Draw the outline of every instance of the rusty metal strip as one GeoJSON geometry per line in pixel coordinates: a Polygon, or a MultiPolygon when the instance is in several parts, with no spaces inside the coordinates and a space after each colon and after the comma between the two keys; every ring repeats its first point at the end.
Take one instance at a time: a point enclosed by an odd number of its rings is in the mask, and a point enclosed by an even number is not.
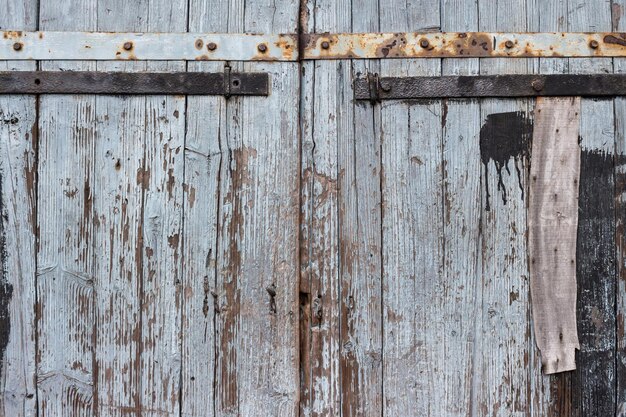
{"type": "Polygon", "coordinates": [[[131,73],[109,72],[84,72],[62,71],[56,72],[15,71],[11,72],[0,72],[0,94],[109,94],[118,95],[141,94],[169,94],[184,95],[265,96],[269,94],[269,77],[267,73],[231,73],[227,75],[220,73],[181,72],[177,73],[131,73]]]}
{"type": "Polygon", "coordinates": [[[298,41],[296,35],[213,34],[183,33],[115,33],[93,32],[38,32],[4,31],[0,41],[0,60],[163,60],[274,61],[295,61],[298,57],[298,41]]]}
{"type": "Polygon", "coordinates": [[[351,34],[320,34],[304,35],[304,59],[394,58],[506,57],[626,57],[626,33],[497,33],[475,32],[459,33],[447,32],[445,33],[373,33],[351,34]]]}
{"type": "Polygon", "coordinates": [[[442,33],[355,33],[333,34],[267,34],[152,33],[48,32],[4,31],[0,41],[0,60],[181,60],[292,61],[316,59],[386,58],[503,57],[626,57],[626,33],[490,33],[486,32],[442,33]]]}
{"type": "Polygon", "coordinates": [[[626,96],[626,74],[567,74],[545,75],[518,75],[462,76],[421,77],[381,77],[372,82],[372,76],[355,80],[354,89],[355,99],[375,101],[400,99],[447,98],[515,97],[558,96],[626,96]]]}

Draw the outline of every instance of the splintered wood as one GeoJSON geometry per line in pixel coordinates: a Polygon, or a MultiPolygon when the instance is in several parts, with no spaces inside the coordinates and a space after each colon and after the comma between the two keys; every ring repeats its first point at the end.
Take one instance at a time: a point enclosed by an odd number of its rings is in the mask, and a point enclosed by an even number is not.
{"type": "Polygon", "coordinates": [[[578,220],[578,200],[581,150],[579,144],[580,98],[538,98],[536,107],[533,139],[528,221],[532,308],[537,344],[541,352],[542,368],[546,375],[575,369],[575,349],[579,349],[579,344],[576,323],[576,244],[578,220]]]}

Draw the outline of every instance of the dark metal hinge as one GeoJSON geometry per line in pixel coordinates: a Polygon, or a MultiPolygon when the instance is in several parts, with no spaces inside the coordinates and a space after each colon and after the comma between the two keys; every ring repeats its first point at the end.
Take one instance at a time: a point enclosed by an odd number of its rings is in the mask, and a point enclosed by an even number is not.
{"type": "Polygon", "coordinates": [[[168,94],[183,95],[219,95],[227,97],[234,96],[267,96],[269,92],[269,75],[265,73],[233,73],[227,65],[223,73],[186,72],[166,73],[145,72],[141,73],[65,71],[22,71],[0,72],[0,94],[86,94],[137,95],[149,94],[154,95],[168,94]]]}
{"type": "Polygon", "coordinates": [[[367,82],[369,94],[369,98],[370,102],[374,103],[379,102],[381,98],[381,94],[383,94],[389,91],[389,87],[387,83],[383,83],[377,73],[372,74],[367,74],[367,82]]]}
{"type": "Polygon", "coordinates": [[[609,97],[626,95],[626,74],[591,74],[513,75],[463,76],[403,77],[380,77],[376,74],[369,74],[365,77],[356,80],[354,86],[355,100],[369,100],[373,103],[383,100],[406,99],[451,98],[520,97],[555,96],[609,97]]]}

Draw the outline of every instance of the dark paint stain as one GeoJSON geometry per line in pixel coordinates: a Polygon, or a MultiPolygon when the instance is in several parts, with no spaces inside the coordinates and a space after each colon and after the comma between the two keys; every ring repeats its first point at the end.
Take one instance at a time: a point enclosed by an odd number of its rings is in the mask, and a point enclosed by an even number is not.
{"type": "Polygon", "coordinates": [[[528,157],[533,128],[532,121],[524,112],[509,112],[507,113],[496,113],[488,115],[486,120],[480,131],[480,145],[481,159],[485,168],[486,210],[490,211],[490,200],[488,178],[488,165],[490,161],[494,161],[498,177],[498,189],[501,193],[503,203],[507,204],[507,191],[503,181],[502,172],[504,168],[510,176],[509,160],[513,159],[519,182],[519,186],[524,199],[524,191],[521,181],[521,172],[519,162],[528,157]]]}
{"type": "MultiPolygon", "coordinates": [[[[0,221],[0,245],[1,267],[2,269],[0,279],[0,375],[3,375],[3,368],[5,361],[5,353],[8,345],[10,333],[10,317],[9,306],[13,292],[13,287],[7,280],[7,271],[6,264],[7,260],[5,222],[6,220],[3,215],[2,221],[0,221]]],[[[2,194],[1,180],[0,182],[0,197],[2,194]]]]}
{"type": "Polygon", "coordinates": [[[613,154],[597,150],[583,150],[581,154],[579,193],[579,201],[578,237],[576,244],[577,306],[577,324],[580,346],[576,359],[577,365],[574,382],[572,400],[574,408],[579,411],[576,415],[588,415],[601,416],[614,415],[616,385],[623,388],[623,354],[620,349],[615,349],[617,322],[615,307],[616,291],[616,266],[618,258],[615,246],[616,229],[614,220],[616,216],[614,170],[616,159],[613,154]]]}

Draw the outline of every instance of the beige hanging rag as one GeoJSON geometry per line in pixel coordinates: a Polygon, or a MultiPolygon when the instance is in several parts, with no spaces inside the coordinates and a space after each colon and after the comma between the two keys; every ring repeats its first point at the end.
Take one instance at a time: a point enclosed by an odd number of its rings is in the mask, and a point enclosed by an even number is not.
{"type": "Polygon", "coordinates": [[[542,369],[546,375],[575,369],[575,349],[579,349],[576,321],[576,249],[580,163],[579,129],[580,113],[580,98],[566,97],[537,98],[532,145],[528,217],[531,296],[534,330],[538,347],[541,351],[542,369]]]}

